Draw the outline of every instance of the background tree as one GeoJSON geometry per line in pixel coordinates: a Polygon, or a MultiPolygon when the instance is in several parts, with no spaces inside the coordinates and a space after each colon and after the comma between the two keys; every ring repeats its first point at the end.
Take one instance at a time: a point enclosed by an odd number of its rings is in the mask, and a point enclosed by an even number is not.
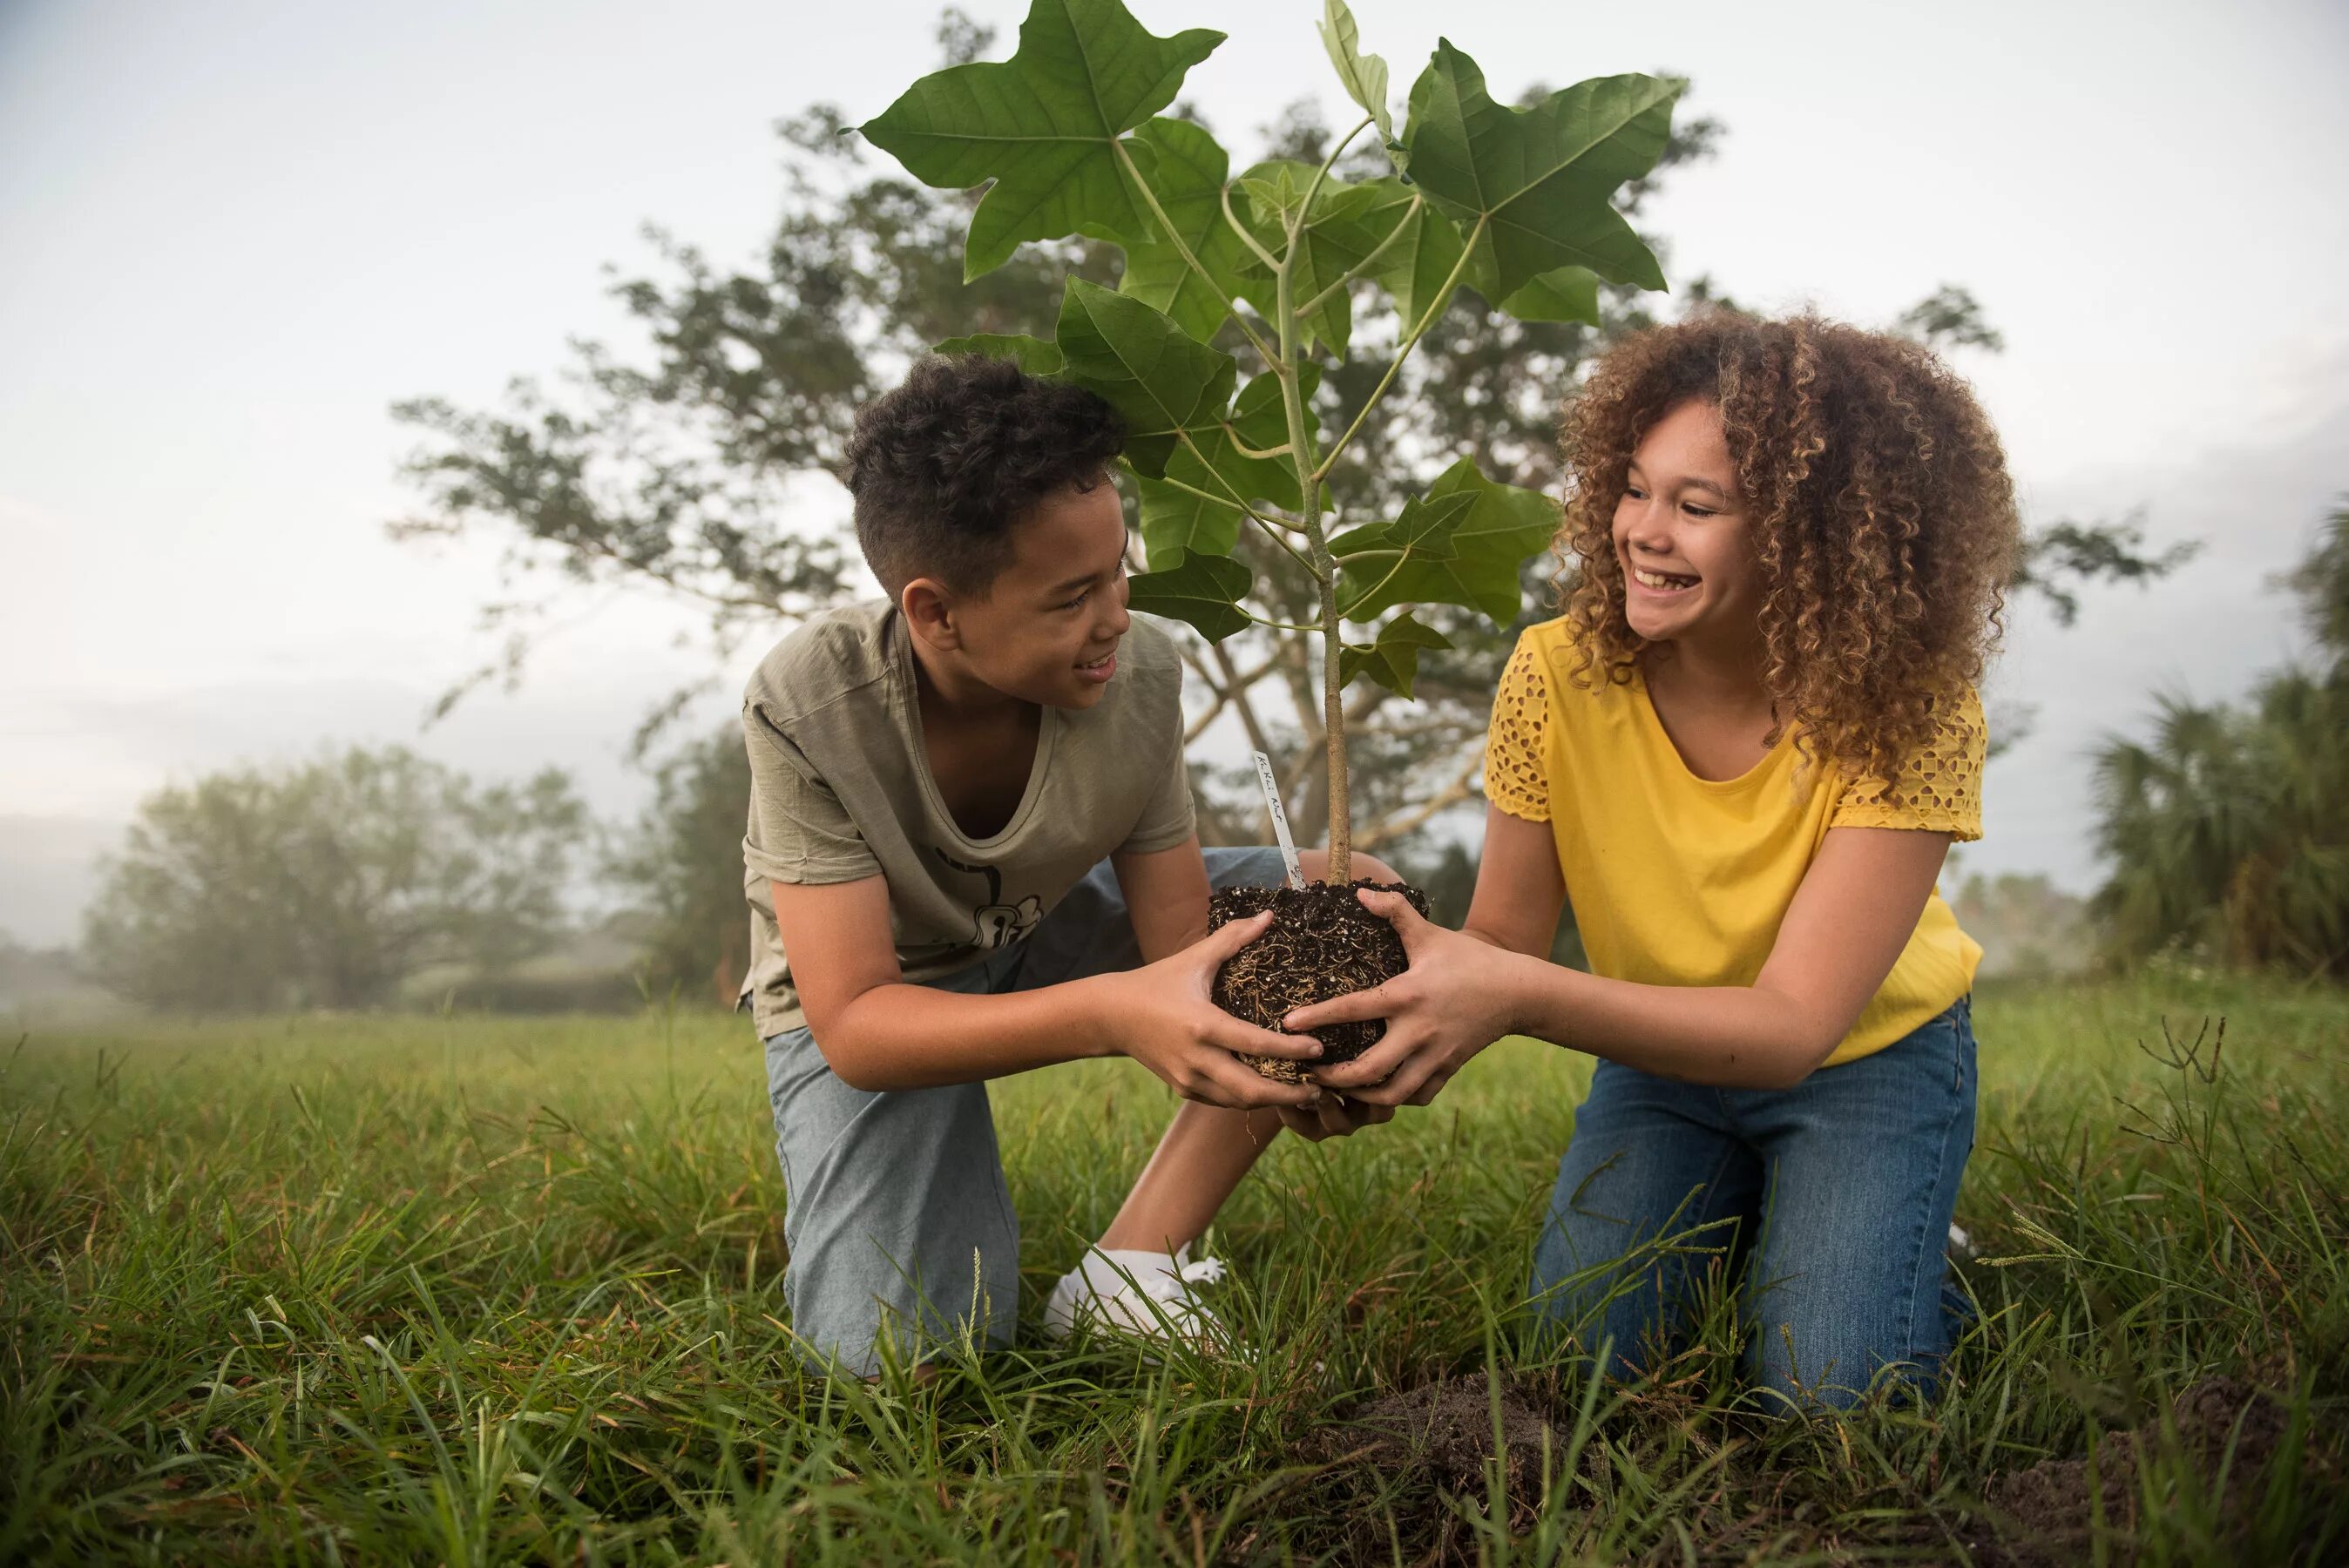
{"type": "Polygon", "coordinates": [[[400,748],[376,751],[355,749],[297,768],[222,772],[146,799],[119,853],[106,865],[86,923],[83,951],[96,978],[116,992],[159,1007],[199,1011],[366,1006],[388,1001],[402,980],[431,963],[457,963],[494,975],[546,948],[561,928],[562,904],[587,819],[565,775],[550,769],[523,784],[486,786],[400,748]]]}
{"type": "MultiPolygon", "coordinates": [[[[556,611],[583,592],[644,591],[705,614],[713,684],[748,639],[771,640],[790,619],[838,600],[860,580],[840,532],[806,496],[835,480],[853,412],[936,342],[972,334],[1050,335],[1065,275],[1117,283],[1115,253],[1086,242],[1023,245],[1001,266],[966,284],[961,244],[978,193],[936,192],[868,160],[836,108],[820,105],[782,124],[786,192],[774,237],[754,268],[728,272],[659,231],[647,231],[665,266],[614,286],[647,345],[635,358],[585,342],[559,395],[520,382],[503,410],[474,412],[428,397],[395,410],[423,437],[405,468],[424,505],[393,530],[404,538],[481,534],[505,547],[509,586],[482,614],[500,651],[442,704],[484,679],[518,679],[556,611]]],[[[1654,296],[1601,286],[1596,324],[1518,320],[1465,288],[1455,293],[1330,477],[1334,501],[1360,516],[1389,515],[1433,477],[1433,455],[1468,453],[1493,480],[1556,494],[1557,409],[1593,357],[1621,334],[1650,323],[1654,296]]],[[[1424,617],[1455,645],[1423,655],[1412,701],[1370,686],[1349,700],[1355,843],[1411,862],[1432,824],[1474,801],[1493,674],[1518,628],[1552,613],[1547,562],[1532,563],[1518,626],[1497,629],[1471,612],[1433,609],[1424,617]]],[[[1213,844],[1261,841],[1265,816],[1238,740],[1275,757],[1292,822],[1311,825],[1326,817],[1326,749],[1311,636],[1254,631],[1213,648],[1185,633],[1192,741],[1193,763],[1203,838],[1213,844]]],[[[2060,523],[2032,536],[2016,586],[2072,609],[2084,581],[2158,574],[2175,557],[2148,556],[2129,524],[2060,523]]],[[[1323,377],[1315,405],[1326,426],[1341,429],[1359,414],[1401,329],[1390,301],[1372,294],[1350,319],[1351,339],[1370,351],[1323,377]]],[[[1712,156],[1726,133],[1716,120],[1682,116],[1653,173],[1626,189],[1620,205],[1649,246],[1669,261],[1669,242],[1642,220],[1670,170],[1712,156]]],[[[2001,341],[1969,293],[1944,284],[1895,325],[1941,347],[1996,351],[2001,341]]],[[[1265,156],[1318,161],[1330,130],[1309,101],[1266,129],[1265,156]]],[[[949,9],[937,32],[946,64],[965,63],[993,49],[995,31],[949,9]]],[[[642,748],[709,684],[674,693],[637,731],[642,748]]],[[[1677,308],[1728,300],[1709,278],[1681,284],[1677,308]]],[[[1336,172],[1359,177],[1379,155],[1367,148],[1336,172]]],[[[1217,346],[1244,350],[1228,326],[1217,346]]]]}
{"type": "Polygon", "coordinates": [[[646,917],[642,975],[650,990],[732,1005],[749,962],[750,934],[740,864],[750,784],[747,753],[740,727],[732,724],[678,750],[657,769],[655,797],[605,863],[606,875],[629,893],[646,917]]]}
{"type": "Polygon", "coordinates": [[[2096,951],[2094,927],[2085,899],[2058,889],[2044,873],[1961,874],[1957,871],[1961,855],[1952,855],[1952,872],[1956,886],[1950,902],[1960,924],[1983,949],[1978,978],[2044,980],[2079,974],[2091,967],[2096,951]]]}
{"type": "Polygon", "coordinates": [[[2285,582],[2299,603],[2313,645],[2310,664],[2270,675],[2243,706],[2199,706],[2181,695],[2160,698],[2151,740],[2112,739],[2097,755],[2098,847],[2114,869],[2094,902],[2119,956],[2137,957],[2181,947],[2219,961],[2338,979],[2349,976],[2349,500],[2326,519],[2317,545],[2285,582]]]}

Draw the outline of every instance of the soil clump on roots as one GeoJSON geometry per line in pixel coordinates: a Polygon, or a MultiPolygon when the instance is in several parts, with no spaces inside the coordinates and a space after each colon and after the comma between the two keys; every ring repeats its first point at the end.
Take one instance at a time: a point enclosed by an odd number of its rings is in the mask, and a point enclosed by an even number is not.
{"type": "MultiPolygon", "coordinates": [[[[1355,893],[1359,888],[1402,893],[1423,917],[1430,908],[1423,892],[1408,884],[1358,881],[1348,887],[1316,882],[1300,888],[1238,887],[1216,891],[1210,899],[1211,930],[1271,908],[1276,918],[1265,934],[1224,965],[1213,984],[1212,1000],[1227,1012],[1257,1026],[1281,1033],[1281,1019],[1296,1008],[1374,986],[1401,974],[1409,965],[1401,939],[1389,923],[1362,906],[1355,893]]],[[[1333,1065],[1355,1059],[1383,1036],[1386,1026],[1382,1019],[1328,1026],[1312,1032],[1325,1049],[1317,1065],[1333,1065]]],[[[1265,1077],[1292,1083],[1303,1081],[1299,1063],[1242,1054],[1240,1057],[1265,1077]]]]}

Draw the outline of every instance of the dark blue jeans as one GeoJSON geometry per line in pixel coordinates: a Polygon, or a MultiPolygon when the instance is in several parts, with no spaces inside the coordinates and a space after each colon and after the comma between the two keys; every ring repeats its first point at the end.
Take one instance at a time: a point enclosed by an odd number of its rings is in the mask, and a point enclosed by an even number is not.
{"type": "Polygon", "coordinates": [[[1944,1305],[1945,1242],[1974,1129],[1977,1068],[1968,997],[1880,1052],[1821,1070],[1788,1090],[1736,1090],[1691,1086],[1602,1061],[1562,1160],[1531,1282],[1538,1311],[1551,1326],[1573,1328],[1592,1349],[1611,1339],[1610,1370],[1625,1377],[1685,1342],[1691,1303],[1709,1273],[1743,1269],[1740,1303],[1749,1370],[1758,1386],[1791,1403],[1849,1404],[1887,1369],[1930,1388],[1949,1346],[1953,1323],[1944,1305]]]}

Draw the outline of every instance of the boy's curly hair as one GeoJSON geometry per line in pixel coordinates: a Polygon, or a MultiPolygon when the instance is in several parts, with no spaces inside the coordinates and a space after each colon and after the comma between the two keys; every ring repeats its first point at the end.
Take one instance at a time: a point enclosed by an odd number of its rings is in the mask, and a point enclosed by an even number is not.
{"type": "Polygon", "coordinates": [[[984,595],[1011,556],[1011,526],[1030,508],[1067,485],[1087,490],[1102,481],[1126,435],[1123,419],[1105,400],[1084,389],[1029,376],[1010,361],[976,356],[930,356],[917,362],[899,387],[860,408],[845,450],[844,480],[853,495],[855,531],[868,564],[893,597],[916,577],[934,576],[960,591],[984,595]]]}
{"type": "Polygon", "coordinates": [[[1953,693],[1979,676],[2002,627],[2003,591],[2015,563],[2020,524],[1998,435],[1968,387],[1922,345],[1804,315],[1775,322],[1717,308],[1630,336],[1606,355],[1567,409],[1562,438],[1569,480],[1557,586],[1585,661],[1576,678],[1628,681],[1644,645],[1626,620],[1624,575],[1611,536],[1636,446],[1669,410],[1693,397],[1718,408],[1763,578],[1764,679],[1780,730],[1793,721],[1805,755],[1851,775],[1897,780],[1901,764],[1932,737],[1953,693]]]}

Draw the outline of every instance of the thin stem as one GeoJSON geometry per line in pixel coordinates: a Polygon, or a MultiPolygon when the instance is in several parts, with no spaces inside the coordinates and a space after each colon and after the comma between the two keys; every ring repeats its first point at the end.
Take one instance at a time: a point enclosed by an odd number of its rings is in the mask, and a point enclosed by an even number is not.
{"type": "Polygon", "coordinates": [[[1270,460],[1288,457],[1291,449],[1286,445],[1262,449],[1252,448],[1239,438],[1234,426],[1227,420],[1219,423],[1235,452],[1241,457],[1256,460],[1270,460]]]}
{"type": "Polygon", "coordinates": [[[1259,355],[1269,357],[1272,351],[1239,315],[1237,304],[1200,262],[1167,214],[1120,138],[1112,143],[1122,165],[1186,264],[1219,299],[1243,334],[1259,355]]]}
{"type": "Polygon", "coordinates": [[[1246,513],[1253,509],[1226,497],[1169,476],[1152,482],[1167,485],[1222,507],[1246,513]]]}
{"type": "Polygon", "coordinates": [[[1310,318],[1331,297],[1361,279],[1381,259],[1402,235],[1424,201],[1423,194],[1414,193],[1412,202],[1395,227],[1384,240],[1352,268],[1300,307],[1301,314],[1310,318]]]}
{"type": "Polygon", "coordinates": [[[1263,530],[1267,537],[1295,560],[1300,568],[1309,573],[1313,571],[1312,562],[1273,529],[1266,519],[1250,510],[1247,515],[1263,530]]]}
{"type": "Polygon", "coordinates": [[[1310,478],[1316,485],[1326,478],[1340,456],[1361,428],[1371,412],[1381,400],[1413,347],[1444,309],[1486,225],[1488,217],[1480,216],[1450,274],[1411,334],[1399,347],[1393,360],[1349,427],[1310,478]]]}
{"type": "Polygon", "coordinates": [[[1279,535],[1274,522],[1259,513],[1247,502],[1221,474],[1206,462],[1187,430],[1179,433],[1182,439],[1206,469],[1231,492],[1228,500],[1169,476],[1163,481],[1212,503],[1232,508],[1257,523],[1274,542],[1278,544],[1310,573],[1312,563],[1279,535]]]}
{"type": "Polygon", "coordinates": [[[1371,600],[1388,585],[1399,573],[1402,564],[1408,561],[1411,552],[1406,548],[1399,553],[1396,561],[1386,575],[1368,592],[1356,596],[1346,608],[1350,610],[1371,600]]]}
{"type": "Polygon", "coordinates": [[[1244,605],[1234,606],[1238,608],[1255,623],[1268,628],[1292,632],[1312,633],[1323,629],[1317,625],[1286,623],[1257,615],[1244,605]]]}
{"type": "MultiPolygon", "coordinates": [[[[1219,497],[1182,481],[1169,478],[1165,481],[1206,500],[1231,507],[1261,521],[1266,521],[1223,474],[1208,461],[1187,428],[1177,431],[1178,438],[1204,469],[1224,487],[1226,495],[1219,497]]],[[[1291,526],[1289,531],[1300,531],[1291,526]]]]}
{"type": "Polygon", "coordinates": [[[1292,251],[1298,232],[1302,226],[1312,201],[1337,160],[1358,135],[1375,121],[1367,116],[1336,142],[1309,181],[1294,220],[1288,228],[1292,251]]]}
{"type": "Polygon", "coordinates": [[[1252,232],[1237,220],[1231,204],[1232,181],[1226,181],[1223,187],[1220,195],[1223,211],[1228,224],[1243,242],[1268,269],[1278,270],[1278,260],[1257,241],[1252,232]]]}
{"type": "Polygon", "coordinates": [[[1277,307],[1274,314],[1284,371],[1279,384],[1289,432],[1290,458],[1300,490],[1302,524],[1306,533],[1319,603],[1319,626],[1324,643],[1322,693],[1328,762],[1328,852],[1326,882],[1340,888],[1350,883],[1350,828],[1340,660],[1342,627],[1336,599],[1337,566],[1320,522],[1320,471],[1317,469],[1299,367],[1300,318],[1295,296],[1296,223],[1290,224],[1289,245],[1276,272],[1277,307]]]}

